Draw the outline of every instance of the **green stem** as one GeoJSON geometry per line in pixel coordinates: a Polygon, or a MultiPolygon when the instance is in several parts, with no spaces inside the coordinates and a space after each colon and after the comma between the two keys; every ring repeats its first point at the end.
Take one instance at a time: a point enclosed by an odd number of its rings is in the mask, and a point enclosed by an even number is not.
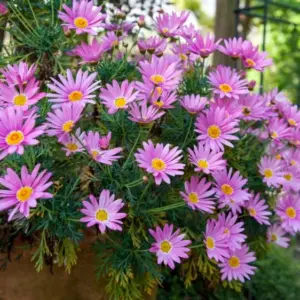
{"type": "Polygon", "coordinates": [[[39,28],[39,24],[36,18],[36,16],[32,7],[30,0],[27,0],[28,3],[33,16],[34,20],[36,24],[37,28],[39,28]]]}
{"type": "Polygon", "coordinates": [[[190,249],[199,248],[205,247],[204,246],[204,244],[200,244],[196,245],[193,245],[189,247],[190,249]]]}
{"type": "Polygon", "coordinates": [[[150,213],[158,213],[170,210],[177,208],[179,208],[185,206],[185,202],[183,201],[181,201],[179,202],[165,206],[157,208],[151,209],[146,212],[150,213]]]}
{"type": "Polygon", "coordinates": [[[183,149],[185,147],[188,137],[190,134],[190,133],[192,126],[193,122],[193,118],[191,115],[190,118],[188,130],[185,137],[184,141],[181,148],[183,149]]]}
{"type": "Polygon", "coordinates": [[[126,169],[125,168],[127,165],[135,149],[135,148],[137,145],[139,141],[140,136],[142,131],[142,128],[140,127],[137,137],[133,146],[132,147],[130,152],[122,168],[122,169],[126,169]]]}
{"type": "Polygon", "coordinates": [[[136,180],[125,185],[125,186],[129,188],[137,186],[141,184],[142,182],[143,184],[143,178],[139,178],[141,179],[136,180]]]}

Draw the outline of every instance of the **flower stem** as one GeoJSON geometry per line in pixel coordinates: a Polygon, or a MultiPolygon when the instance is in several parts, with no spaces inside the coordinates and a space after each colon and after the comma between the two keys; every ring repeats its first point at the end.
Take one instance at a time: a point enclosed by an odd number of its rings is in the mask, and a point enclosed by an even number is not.
{"type": "Polygon", "coordinates": [[[138,144],[142,129],[141,127],[140,127],[137,137],[133,146],[132,147],[130,152],[123,166],[123,168],[124,170],[127,164],[128,164],[129,160],[131,157],[134,151],[137,144],[138,144]]]}
{"type": "Polygon", "coordinates": [[[187,132],[183,143],[181,148],[183,149],[185,147],[188,137],[190,134],[191,129],[193,121],[193,117],[191,115],[190,117],[189,126],[187,132]]]}
{"type": "Polygon", "coordinates": [[[193,245],[188,248],[192,249],[196,248],[200,248],[204,247],[204,244],[196,244],[198,245],[193,245]]]}
{"type": "Polygon", "coordinates": [[[173,209],[178,208],[185,206],[185,202],[183,201],[181,201],[179,202],[165,206],[161,207],[148,210],[147,212],[152,213],[158,213],[166,211],[173,209]]]}

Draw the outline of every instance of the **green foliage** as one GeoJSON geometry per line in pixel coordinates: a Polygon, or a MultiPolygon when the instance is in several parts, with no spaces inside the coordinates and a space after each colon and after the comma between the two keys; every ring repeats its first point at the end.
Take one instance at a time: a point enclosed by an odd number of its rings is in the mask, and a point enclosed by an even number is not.
{"type": "Polygon", "coordinates": [[[58,261],[58,265],[60,266],[65,265],[66,270],[70,275],[72,266],[76,265],[77,260],[76,247],[74,243],[70,239],[66,238],[65,237],[58,245],[57,250],[58,254],[57,255],[58,261]]]}

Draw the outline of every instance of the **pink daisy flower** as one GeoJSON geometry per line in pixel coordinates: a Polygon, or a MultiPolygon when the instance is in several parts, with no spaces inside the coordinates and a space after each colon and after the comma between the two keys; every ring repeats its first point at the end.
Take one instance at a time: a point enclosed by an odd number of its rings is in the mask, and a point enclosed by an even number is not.
{"type": "Polygon", "coordinates": [[[121,83],[121,86],[116,80],[112,80],[112,85],[108,84],[107,83],[106,88],[101,88],[101,92],[99,96],[103,103],[108,109],[108,113],[110,114],[114,114],[120,109],[127,109],[129,104],[136,100],[136,98],[139,92],[137,91],[134,92],[135,85],[134,83],[130,83],[126,80],[121,83]]]}
{"type": "Polygon", "coordinates": [[[249,199],[251,195],[247,191],[242,188],[247,183],[247,179],[245,179],[241,176],[239,170],[233,173],[233,169],[230,168],[228,174],[226,169],[222,171],[213,173],[213,176],[216,182],[214,188],[216,195],[219,200],[219,208],[224,208],[227,204],[233,213],[241,213],[241,206],[249,199]]]}
{"type": "Polygon", "coordinates": [[[99,81],[93,83],[93,80],[96,78],[97,74],[96,72],[89,75],[87,71],[83,72],[82,70],[79,70],[76,75],[76,78],[74,78],[70,69],[68,69],[66,78],[59,74],[58,76],[61,82],[53,78],[52,77],[53,84],[48,84],[48,87],[56,93],[49,93],[46,95],[50,98],[49,102],[57,103],[52,107],[55,108],[61,107],[65,103],[70,103],[84,104],[84,105],[88,103],[95,104],[95,100],[92,100],[96,97],[92,93],[99,88],[99,81]]]}
{"type": "Polygon", "coordinates": [[[204,237],[205,237],[204,244],[205,242],[207,254],[209,259],[214,259],[217,261],[224,261],[225,258],[229,256],[228,246],[227,242],[228,238],[227,237],[225,233],[224,235],[224,228],[221,223],[220,223],[213,219],[212,221],[211,219],[207,221],[206,227],[206,231],[204,237]]]}
{"type": "Polygon", "coordinates": [[[267,241],[270,243],[274,243],[284,248],[288,248],[290,240],[290,238],[283,236],[287,234],[286,233],[279,224],[273,224],[272,226],[268,227],[267,234],[267,241]]]}
{"type": "Polygon", "coordinates": [[[221,41],[221,39],[215,41],[215,36],[210,36],[209,32],[204,38],[199,32],[196,32],[195,35],[194,39],[189,42],[190,45],[189,50],[193,53],[199,55],[203,58],[206,58],[217,49],[218,45],[221,41]]]}
{"type": "Polygon", "coordinates": [[[249,93],[247,85],[247,80],[241,79],[241,77],[235,70],[228,67],[222,66],[218,66],[216,71],[210,72],[208,76],[208,80],[213,87],[213,92],[219,95],[220,98],[226,97],[228,98],[239,99],[240,95],[247,94],[249,93]]]}
{"type": "Polygon", "coordinates": [[[239,38],[233,38],[225,39],[224,42],[225,45],[224,46],[220,45],[218,46],[218,50],[224,54],[229,56],[234,59],[236,59],[240,58],[240,57],[242,50],[243,39],[241,37],[239,38]]]}
{"type": "Polygon", "coordinates": [[[23,111],[20,109],[12,107],[0,110],[0,160],[8,155],[16,153],[23,156],[24,150],[24,146],[29,145],[35,145],[39,143],[39,142],[36,138],[44,133],[44,125],[35,128],[35,124],[37,116],[33,111],[29,113],[29,115],[25,117],[23,111]]]}
{"type": "Polygon", "coordinates": [[[200,95],[185,95],[180,101],[181,106],[187,110],[190,114],[196,114],[202,111],[205,107],[208,102],[208,99],[205,97],[200,97],[200,95]]]}
{"type": "Polygon", "coordinates": [[[150,36],[150,37],[144,40],[139,40],[137,43],[137,45],[141,54],[145,54],[147,51],[149,54],[162,55],[165,50],[167,46],[167,41],[164,39],[159,38],[161,37],[155,36],[150,36]]]}
{"type": "Polygon", "coordinates": [[[179,33],[179,35],[185,39],[187,41],[189,41],[193,39],[194,38],[197,31],[195,27],[191,22],[189,25],[187,25],[181,26],[179,33]]]}
{"type": "Polygon", "coordinates": [[[269,207],[264,199],[260,200],[260,195],[259,193],[255,195],[251,193],[251,198],[245,203],[245,207],[248,211],[250,216],[256,220],[259,224],[263,224],[270,225],[269,218],[269,217],[272,213],[268,210],[270,208],[269,207]]]}
{"type": "Polygon", "coordinates": [[[275,142],[279,142],[283,140],[290,139],[292,136],[292,128],[287,125],[283,119],[275,118],[271,118],[267,126],[268,131],[270,136],[275,142]]]}
{"type": "Polygon", "coordinates": [[[60,142],[65,146],[61,149],[64,150],[66,152],[66,156],[70,156],[71,154],[83,152],[85,149],[84,150],[85,142],[85,132],[80,133],[82,132],[81,131],[79,127],[74,134],[74,135],[67,134],[63,136],[63,137],[60,142]]]}
{"type": "Polygon", "coordinates": [[[25,87],[22,85],[13,85],[9,86],[0,83],[0,103],[5,107],[11,106],[18,107],[25,111],[29,109],[29,107],[36,104],[40,100],[45,97],[46,93],[42,92],[39,92],[39,82],[34,79],[36,78],[31,78],[27,83],[25,87]]]}
{"type": "Polygon", "coordinates": [[[289,126],[294,127],[300,127],[300,112],[297,105],[286,106],[284,110],[284,116],[289,125],[289,126]]]}
{"type": "Polygon", "coordinates": [[[263,177],[263,182],[267,184],[270,188],[270,186],[275,186],[273,187],[278,188],[281,183],[282,185],[283,179],[283,174],[282,170],[283,168],[282,163],[281,161],[276,159],[277,158],[272,158],[265,156],[263,156],[259,164],[259,171],[260,173],[263,177]]]}
{"type": "Polygon", "coordinates": [[[204,213],[213,213],[215,208],[215,202],[210,198],[208,197],[213,196],[214,192],[211,188],[210,190],[211,184],[210,182],[206,182],[205,178],[200,179],[194,176],[192,176],[190,180],[185,182],[185,192],[180,192],[180,194],[186,202],[190,208],[191,207],[194,211],[196,209],[204,213]]]}
{"type": "Polygon", "coordinates": [[[89,153],[95,161],[105,164],[110,165],[121,157],[121,155],[116,155],[122,151],[122,148],[120,147],[107,150],[102,150],[100,147],[100,136],[98,132],[93,132],[89,131],[86,136],[85,138],[85,142],[87,149],[89,153]]]}
{"type": "Polygon", "coordinates": [[[154,92],[150,98],[150,103],[154,106],[161,109],[167,109],[174,108],[174,106],[172,104],[177,101],[177,96],[175,92],[162,92],[161,94],[157,93],[154,92]]]}
{"type": "Polygon", "coordinates": [[[159,118],[163,115],[165,114],[165,112],[160,110],[152,105],[148,106],[146,102],[142,102],[140,105],[136,103],[132,103],[130,106],[129,111],[129,115],[130,115],[129,119],[134,122],[142,124],[146,124],[150,123],[159,118]]]}
{"type": "Polygon", "coordinates": [[[207,145],[198,144],[198,146],[194,146],[193,150],[189,148],[188,150],[189,154],[189,160],[192,164],[196,166],[195,171],[198,172],[204,172],[205,174],[209,174],[213,172],[222,170],[226,166],[226,162],[223,158],[223,156],[224,152],[214,152],[216,151],[210,149],[207,145]]]}
{"type": "Polygon", "coordinates": [[[0,3],[0,16],[2,16],[6,15],[9,11],[5,3],[0,3]]]}
{"type": "Polygon", "coordinates": [[[166,91],[175,90],[181,78],[182,71],[177,69],[177,62],[170,63],[164,56],[160,58],[153,56],[150,62],[146,61],[142,61],[139,63],[140,67],[138,68],[142,75],[143,81],[148,83],[152,85],[152,90],[157,86],[161,88],[162,90],[166,91]]]}
{"type": "Polygon", "coordinates": [[[297,169],[300,170],[300,149],[295,149],[289,148],[288,150],[284,152],[282,156],[283,156],[284,160],[288,167],[289,166],[293,166],[297,169]]]}
{"type": "Polygon", "coordinates": [[[300,191],[300,174],[299,169],[296,168],[298,167],[292,166],[285,168],[283,172],[283,179],[282,183],[283,187],[283,190],[288,191],[293,190],[291,191],[298,192],[300,191]]]}
{"type": "Polygon", "coordinates": [[[76,122],[80,119],[84,106],[71,103],[62,105],[61,109],[55,109],[54,112],[49,112],[47,116],[47,124],[46,122],[47,129],[46,133],[50,136],[57,136],[60,142],[64,137],[72,132],[72,130],[76,124],[76,122]]]}
{"type": "Polygon", "coordinates": [[[105,136],[101,136],[99,140],[99,144],[100,148],[104,150],[108,149],[108,148],[110,144],[111,136],[112,138],[112,134],[111,132],[107,132],[109,133],[105,136]]]}
{"type": "Polygon", "coordinates": [[[98,201],[93,195],[89,195],[90,201],[83,201],[84,208],[80,210],[84,216],[80,221],[88,224],[85,226],[90,227],[94,225],[98,225],[99,230],[104,234],[107,228],[113,230],[122,231],[122,227],[120,226],[124,223],[120,220],[124,218],[128,215],[125,213],[121,213],[120,210],[124,207],[124,202],[120,199],[115,199],[115,195],[110,193],[110,191],[105,189],[101,191],[98,201]]]}
{"type": "Polygon", "coordinates": [[[113,32],[107,32],[105,36],[102,37],[102,42],[105,46],[106,47],[110,50],[114,48],[115,47],[117,47],[122,39],[122,36],[118,36],[113,32]]]}
{"type": "Polygon", "coordinates": [[[3,75],[5,78],[9,86],[20,85],[20,86],[25,85],[34,77],[34,73],[36,72],[37,67],[34,63],[29,67],[28,63],[22,62],[18,63],[20,64],[8,65],[7,64],[6,68],[0,69],[0,71],[3,75]]]}
{"type": "Polygon", "coordinates": [[[13,210],[9,213],[9,220],[11,220],[15,213],[19,212],[23,215],[28,218],[29,216],[30,207],[36,207],[38,199],[48,199],[53,197],[53,195],[45,191],[52,185],[52,182],[47,182],[51,176],[53,174],[45,170],[39,173],[40,164],[36,165],[31,174],[28,171],[27,166],[22,166],[21,171],[21,178],[15,171],[10,168],[6,169],[6,175],[0,179],[0,184],[7,189],[3,190],[0,190],[0,212],[14,206],[13,210]]]}
{"type": "Polygon", "coordinates": [[[164,265],[167,265],[172,269],[176,268],[174,262],[179,263],[181,262],[181,258],[188,258],[187,252],[190,251],[187,245],[191,244],[191,240],[184,240],[184,234],[179,234],[181,230],[177,229],[174,233],[173,230],[173,225],[165,224],[162,230],[158,225],[155,230],[149,229],[150,234],[152,235],[155,240],[151,247],[149,251],[156,254],[157,258],[157,263],[159,264],[164,263],[164,265]]]}
{"type": "Polygon", "coordinates": [[[225,109],[217,107],[214,109],[210,109],[204,114],[198,116],[195,124],[196,128],[195,131],[200,134],[197,138],[200,143],[207,144],[213,151],[217,151],[224,150],[224,145],[231,147],[233,147],[232,140],[238,140],[238,137],[232,135],[240,130],[237,127],[238,121],[230,116],[227,116],[225,109]]]}
{"type": "Polygon", "coordinates": [[[75,30],[77,34],[88,33],[92,35],[97,35],[97,29],[102,26],[102,21],[105,19],[106,15],[101,13],[102,7],[98,7],[94,6],[94,1],[84,0],[73,0],[71,8],[64,4],[62,6],[66,12],[59,11],[58,17],[65,23],[61,24],[70,30],[75,30]]]}
{"type": "Polygon", "coordinates": [[[247,68],[251,68],[261,72],[263,72],[265,67],[271,66],[273,63],[272,59],[266,57],[269,55],[265,52],[259,52],[258,50],[258,46],[254,47],[251,42],[247,41],[244,41],[243,44],[242,49],[242,53],[241,57],[244,65],[247,68]]]}
{"type": "Polygon", "coordinates": [[[156,30],[162,35],[166,37],[173,37],[179,34],[179,29],[183,26],[189,15],[189,13],[184,11],[178,15],[174,12],[173,11],[171,15],[166,13],[161,14],[157,16],[155,24],[156,24],[156,30]]]}
{"type": "Polygon", "coordinates": [[[125,33],[127,33],[129,32],[134,28],[135,24],[130,22],[124,21],[120,22],[122,23],[105,23],[103,24],[103,28],[107,29],[107,31],[115,31],[113,32],[120,36],[125,33]]]}
{"type": "Polygon", "coordinates": [[[222,226],[224,235],[225,235],[227,243],[229,249],[233,250],[236,249],[240,249],[245,240],[246,240],[247,236],[241,233],[244,231],[243,225],[244,227],[244,222],[237,222],[238,217],[237,215],[233,215],[229,212],[227,217],[225,213],[218,214],[218,218],[217,222],[222,226]]]}
{"type": "Polygon", "coordinates": [[[219,266],[221,269],[221,275],[222,273],[221,279],[231,281],[234,279],[243,282],[247,279],[249,280],[251,275],[255,274],[256,267],[249,265],[249,263],[256,260],[255,253],[253,252],[249,252],[249,249],[247,245],[243,245],[241,249],[237,249],[235,250],[229,249],[229,256],[224,261],[219,264],[219,266]]]}
{"type": "Polygon", "coordinates": [[[160,185],[162,181],[170,184],[170,180],[169,176],[183,175],[183,170],[185,165],[179,162],[182,157],[182,151],[175,147],[171,149],[169,148],[172,147],[168,144],[164,146],[163,144],[157,144],[155,147],[150,139],[148,142],[143,142],[143,149],[138,149],[138,151],[135,155],[136,160],[140,168],[144,169],[149,173],[153,174],[156,184],[160,185]]]}
{"type": "Polygon", "coordinates": [[[276,209],[276,213],[280,218],[282,223],[281,224],[282,228],[291,233],[295,233],[300,231],[300,201],[298,197],[290,194],[287,194],[281,198],[277,204],[276,209]]]}

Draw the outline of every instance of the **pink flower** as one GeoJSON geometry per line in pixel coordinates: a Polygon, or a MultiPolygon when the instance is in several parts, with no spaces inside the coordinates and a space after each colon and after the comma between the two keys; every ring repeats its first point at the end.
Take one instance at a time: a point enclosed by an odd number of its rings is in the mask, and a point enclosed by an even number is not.
{"type": "Polygon", "coordinates": [[[267,234],[267,241],[270,243],[274,243],[280,246],[281,247],[286,248],[289,246],[290,238],[283,236],[287,233],[281,228],[280,224],[273,224],[272,226],[268,227],[267,234]]]}
{"type": "Polygon", "coordinates": [[[85,143],[88,151],[94,160],[100,163],[106,164],[108,165],[112,165],[112,161],[113,162],[117,160],[122,156],[116,154],[121,153],[122,149],[120,147],[107,150],[102,150],[100,147],[100,136],[98,132],[93,132],[89,131],[86,136],[85,139],[85,143]]]}
{"type": "Polygon", "coordinates": [[[94,1],[84,0],[76,1],[78,0],[73,0],[72,4],[72,8],[71,8],[64,4],[62,6],[66,12],[59,11],[58,16],[64,23],[62,25],[71,30],[75,30],[77,34],[88,33],[92,35],[97,35],[97,29],[101,27],[102,21],[106,18],[105,14],[101,14],[101,7],[94,6],[94,1]]]}
{"type": "Polygon", "coordinates": [[[209,259],[214,259],[217,261],[224,261],[225,258],[229,256],[229,253],[227,241],[227,237],[224,233],[224,226],[219,222],[213,219],[209,219],[207,222],[206,227],[205,238],[204,242],[206,246],[207,256],[208,254],[209,259]]]}
{"type": "Polygon", "coordinates": [[[221,275],[222,273],[221,279],[231,281],[234,279],[243,282],[247,279],[250,279],[249,275],[253,275],[255,273],[256,267],[249,265],[249,263],[256,260],[255,253],[253,252],[249,252],[249,249],[247,245],[243,245],[241,249],[237,249],[235,250],[229,249],[229,256],[224,261],[219,264],[219,266],[221,269],[221,275]]]}
{"type": "Polygon", "coordinates": [[[300,191],[300,173],[296,166],[291,166],[286,168],[285,168],[283,172],[283,179],[282,183],[283,187],[283,190],[288,191],[293,190],[291,191],[298,192],[300,191]]]}
{"type": "Polygon", "coordinates": [[[300,112],[297,105],[286,106],[284,109],[284,116],[289,125],[289,126],[294,127],[300,127],[300,112]]]}
{"type": "Polygon", "coordinates": [[[39,82],[34,79],[36,78],[31,78],[25,87],[22,85],[13,85],[9,86],[0,83],[0,104],[2,101],[4,107],[12,106],[21,108],[22,110],[27,111],[29,107],[38,103],[38,101],[45,97],[46,93],[42,92],[39,92],[39,82]]]}
{"type": "Polygon", "coordinates": [[[84,106],[71,103],[62,105],[61,109],[55,109],[54,112],[49,112],[46,119],[48,123],[46,123],[47,129],[46,133],[50,136],[57,136],[58,141],[62,141],[65,136],[71,133],[73,128],[80,119],[84,106]]]}
{"type": "Polygon", "coordinates": [[[66,156],[70,156],[71,154],[83,152],[84,151],[85,141],[85,132],[80,133],[82,132],[81,131],[79,127],[74,134],[75,135],[72,135],[68,134],[64,135],[60,142],[65,146],[61,149],[64,150],[66,152],[66,156]]]}
{"type": "Polygon", "coordinates": [[[232,68],[219,65],[215,71],[209,73],[208,79],[210,83],[213,87],[213,92],[219,95],[220,98],[226,97],[229,98],[239,99],[240,95],[247,94],[249,93],[247,85],[247,81],[241,78],[239,74],[232,68]]]}
{"type": "Polygon", "coordinates": [[[288,126],[284,121],[283,119],[275,118],[271,118],[271,119],[268,124],[267,127],[270,137],[276,142],[289,139],[292,137],[292,128],[288,127],[288,126]]]}
{"type": "Polygon", "coordinates": [[[110,193],[110,190],[102,190],[98,201],[93,195],[89,195],[90,201],[83,201],[84,208],[80,210],[83,214],[85,216],[79,220],[86,223],[88,228],[94,225],[98,225],[99,230],[103,233],[105,233],[107,227],[112,230],[122,231],[122,227],[120,226],[124,223],[120,220],[127,216],[127,214],[119,212],[125,204],[121,199],[115,199],[115,195],[110,193]]]}
{"type": "Polygon", "coordinates": [[[241,212],[241,206],[250,198],[250,194],[245,189],[244,191],[243,186],[247,184],[247,179],[245,179],[241,176],[239,171],[234,172],[230,167],[228,174],[226,169],[219,172],[212,173],[216,182],[214,188],[216,195],[219,200],[219,208],[224,208],[227,204],[234,213],[241,212]]]}
{"type": "Polygon", "coordinates": [[[300,231],[300,201],[297,195],[286,194],[286,195],[281,198],[277,204],[276,209],[276,213],[280,218],[282,223],[281,224],[282,228],[291,233],[295,233],[300,231]]]}
{"type": "Polygon", "coordinates": [[[269,218],[269,217],[272,213],[268,210],[270,208],[269,207],[264,199],[260,200],[260,195],[259,193],[254,196],[254,194],[251,194],[251,198],[245,203],[245,207],[248,211],[251,217],[255,219],[259,224],[263,224],[270,225],[269,218]]]}
{"type": "Polygon", "coordinates": [[[167,46],[167,41],[164,39],[159,38],[161,37],[155,36],[151,36],[148,38],[143,40],[139,40],[137,43],[137,45],[141,54],[145,54],[147,51],[149,54],[162,55],[165,50],[167,46]]]}
{"type": "Polygon", "coordinates": [[[206,182],[205,178],[200,179],[194,176],[192,176],[190,182],[188,181],[185,182],[185,192],[180,192],[180,194],[187,203],[189,207],[190,207],[194,210],[197,209],[202,212],[205,213],[213,213],[215,208],[215,202],[210,198],[208,197],[213,196],[214,192],[211,188],[210,190],[211,184],[210,182],[206,182]]]}
{"type": "Polygon", "coordinates": [[[33,78],[34,78],[34,74],[36,71],[37,65],[33,64],[29,67],[28,63],[22,62],[18,63],[20,64],[9,65],[5,66],[7,67],[0,70],[1,74],[2,73],[6,80],[9,86],[20,85],[20,86],[25,85],[33,78]]]}
{"type": "Polygon", "coordinates": [[[174,107],[172,104],[177,101],[177,96],[175,92],[162,92],[161,94],[157,93],[154,92],[150,98],[150,103],[154,106],[161,109],[165,109],[174,108],[174,107]]]}
{"type": "Polygon", "coordinates": [[[171,63],[164,57],[159,58],[155,56],[152,56],[151,62],[146,61],[142,61],[139,63],[140,67],[138,68],[142,75],[144,82],[149,83],[152,87],[152,91],[156,86],[165,91],[175,90],[181,78],[182,71],[178,70],[176,62],[171,63]]]}
{"type": "Polygon", "coordinates": [[[189,155],[189,160],[192,164],[196,166],[195,171],[198,172],[204,172],[205,174],[209,174],[213,172],[222,170],[226,166],[226,162],[223,158],[223,156],[224,152],[217,152],[213,150],[212,150],[206,145],[198,144],[198,146],[194,146],[194,149],[188,149],[189,155]]]}
{"type": "Polygon", "coordinates": [[[166,113],[163,111],[159,111],[159,108],[154,107],[153,105],[147,106],[147,102],[142,102],[140,105],[136,103],[132,103],[130,106],[129,111],[129,115],[130,115],[129,119],[134,122],[142,124],[146,124],[150,123],[164,115],[166,113]]]}
{"type": "Polygon", "coordinates": [[[92,83],[95,78],[96,78],[97,74],[96,72],[89,75],[87,71],[83,72],[81,69],[77,73],[75,81],[72,74],[71,69],[68,69],[66,78],[59,74],[58,76],[61,82],[53,78],[52,77],[53,84],[48,84],[48,87],[56,93],[49,93],[46,95],[50,98],[48,102],[58,103],[54,105],[53,104],[53,108],[61,107],[64,103],[71,103],[84,104],[84,105],[88,103],[95,104],[95,97],[92,93],[99,88],[99,82],[92,83]]]}
{"type": "Polygon", "coordinates": [[[240,130],[237,127],[238,121],[230,116],[227,116],[225,109],[217,107],[214,109],[210,109],[204,114],[198,116],[195,124],[196,128],[195,131],[200,134],[197,138],[200,143],[207,144],[213,151],[217,151],[224,150],[224,145],[231,147],[234,145],[229,141],[238,140],[238,137],[232,135],[240,130]]]}
{"type": "Polygon", "coordinates": [[[6,15],[9,11],[7,7],[4,3],[0,3],[0,16],[2,16],[6,15]]]}
{"type": "Polygon", "coordinates": [[[114,114],[120,109],[127,109],[129,104],[136,100],[137,94],[138,96],[138,91],[134,91],[135,84],[134,83],[130,83],[126,80],[121,83],[121,86],[116,80],[112,80],[112,85],[108,84],[107,83],[106,88],[101,88],[101,91],[99,96],[103,103],[108,109],[108,113],[110,114],[114,114]]]}
{"type": "Polygon", "coordinates": [[[158,15],[155,22],[157,31],[162,35],[166,37],[173,37],[179,34],[180,28],[183,26],[189,15],[189,14],[190,13],[182,11],[179,16],[174,12],[173,11],[171,15],[166,13],[158,15]]]}
{"type": "Polygon", "coordinates": [[[103,26],[108,31],[113,31],[118,35],[122,35],[123,33],[127,33],[131,31],[134,28],[135,24],[130,22],[125,21],[121,21],[123,22],[116,24],[118,23],[104,23],[103,26]]]}
{"type": "Polygon", "coordinates": [[[247,41],[244,41],[243,44],[242,49],[242,53],[241,57],[244,65],[247,68],[252,68],[258,71],[263,72],[265,67],[271,66],[273,63],[272,59],[266,57],[269,55],[265,52],[259,52],[258,50],[258,46],[254,47],[251,42],[247,41]]]}
{"type": "Polygon", "coordinates": [[[148,142],[143,142],[143,149],[138,149],[138,151],[135,155],[136,160],[140,168],[144,169],[149,173],[153,174],[156,184],[160,185],[162,181],[170,184],[170,180],[169,176],[181,175],[184,173],[183,170],[185,165],[179,162],[182,157],[182,151],[175,147],[171,149],[169,144],[165,145],[161,144],[154,146],[151,140],[148,140],[148,142]]]}
{"type": "Polygon", "coordinates": [[[23,215],[28,218],[29,216],[30,207],[36,207],[38,199],[48,199],[54,196],[46,191],[53,183],[48,181],[52,174],[45,170],[38,174],[40,168],[40,164],[36,165],[31,174],[28,171],[27,166],[22,166],[21,171],[21,179],[15,171],[10,168],[6,170],[6,175],[0,179],[0,184],[7,189],[3,190],[0,190],[0,212],[14,206],[14,209],[10,212],[9,217],[10,221],[16,213],[19,212],[23,215]]]}
{"type": "Polygon", "coordinates": [[[164,265],[167,265],[172,269],[176,268],[174,262],[180,263],[182,258],[188,258],[187,252],[189,252],[187,245],[191,244],[191,240],[184,240],[184,234],[179,234],[181,230],[177,229],[174,233],[173,230],[173,225],[165,224],[162,230],[158,225],[155,230],[149,229],[150,234],[152,235],[155,240],[151,247],[149,251],[156,254],[157,258],[157,263],[159,264],[164,263],[164,265]]]}
{"type": "Polygon", "coordinates": [[[123,36],[118,36],[113,32],[107,32],[107,34],[102,38],[102,42],[105,46],[107,48],[110,50],[111,49],[118,46],[120,41],[121,41],[122,37],[123,36]]]}
{"type": "Polygon", "coordinates": [[[243,39],[241,37],[239,38],[230,38],[226,40],[225,38],[224,42],[225,46],[220,45],[218,46],[218,50],[224,54],[229,56],[234,59],[236,59],[240,58],[240,57],[242,50],[243,39]]]}
{"type": "Polygon", "coordinates": [[[23,111],[18,108],[10,107],[5,109],[0,110],[0,160],[8,155],[16,153],[23,156],[24,150],[24,146],[29,145],[35,145],[39,143],[39,142],[36,138],[44,133],[44,126],[40,126],[35,128],[35,124],[37,116],[33,111],[28,113],[30,114],[25,117],[23,111]]]}
{"type": "Polygon", "coordinates": [[[300,149],[296,149],[290,148],[282,154],[283,158],[287,166],[287,167],[292,166],[293,166],[297,169],[300,170],[300,149]]]}
{"type": "Polygon", "coordinates": [[[190,46],[189,48],[192,53],[199,55],[203,58],[206,58],[217,49],[218,45],[221,41],[221,39],[217,40],[216,42],[214,36],[210,36],[209,32],[204,38],[199,32],[196,32],[195,35],[194,39],[189,42],[190,46]]]}
{"type": "Polygon", "coordinates": [[[180,27],[179,35],[185,39],[185,40],[189,41],[193,39],[194,38],[197,31],[192,23],[188,24],[190,25],[185,25],[180,27]]]}
{"type": "Polygon", "coordinates": [[[243,229],[244,223],[242,222],[237,222],[238,216],[236,215],[232,215],[230,211],[227,216],[223,213],[219,214],[218,217],[217,221],[221,226],[223,228],[223,232],[226,238],[228,248],[232,250],[236,249],[240,249],[242,245],[245,241],[247,236],[241,233],[242,232],[244,231],[244,227],[243,229]]]}
{"type": "Polygon", "coordinates": [[[99,144],[100,148],[104,150],[108,149],[108,148],[110,144],[111,136],[112,138],[112,134],[111,132],[107,132],[109,133],[105,136],[101,136],[99,140],[99,144]]]}
{"type": "Polygon", "coordinates": [[[282,169],[283,167],[281,161],[276,159],[277,158],[272,158],[265,156],[263,156],[259,164],[259,171],[262,176],[264,176],[263,181],[265,183],[270,187],[271,186],[275,186],[273,187],[278,188],[281,183],[282,185],[283,179],[283,174],[282,169]]]}
{"type": "Polygon", "coordinates": [[[208,102],[208,101],[206,97],[200,97],[199,95],[195,95],[191,94],[193,95],[185,95],[180,101],[181,106],[187,110],[190,114],[196,114],[202,111],[205,107],[208,102]]]}

